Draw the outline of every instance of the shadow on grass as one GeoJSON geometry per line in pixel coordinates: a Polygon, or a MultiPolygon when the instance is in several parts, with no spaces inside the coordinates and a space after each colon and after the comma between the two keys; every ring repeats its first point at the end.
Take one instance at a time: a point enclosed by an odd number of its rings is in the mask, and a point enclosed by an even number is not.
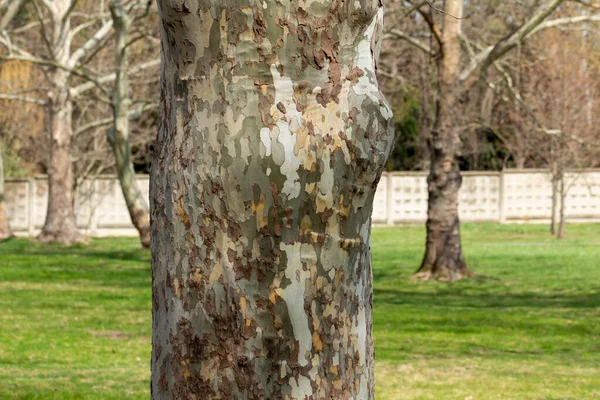
{"type": "Polygon", "coordinates": [[[600,286],[586,293],[542,293],[530,291],[525,292],[521,291],[517,292],[504,291],[498,286],[491,288],[487,286],[480,287],[472,286],[467,288],[454,286],[448,289],[439,289],[433,293],[405,290],[385,289],[375,288],[374,297],[376,303],[381,305],[385,304],[397,306],[406,305],[425,307],[466,307],[474,309],[481,309],[494,308],[499,310],[513,308],[584,308],[597,309],[600,303],[600,286]]]}
{"type": "Polygon", "coordinates": [[[119,249],[119,239],[101,240],[96,240],[89,245],[81,244],[70,246],[47,245],[26,239],[17,239],[6,242],[0,244],[0,280],[5,281],[52,282],[64,282],[82,280],[90,280],[95,284],[115,287],[142,288],[149,287],[151,277],[150,268],[150,251],[134,247],[134,242],[128,238],[123,240],[123,245],[119,249]]]}

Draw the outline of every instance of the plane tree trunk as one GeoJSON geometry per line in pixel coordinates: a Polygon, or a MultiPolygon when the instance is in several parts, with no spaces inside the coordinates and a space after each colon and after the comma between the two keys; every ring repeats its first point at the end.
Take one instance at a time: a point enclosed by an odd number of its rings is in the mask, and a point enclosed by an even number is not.
{"type": "Polygon", "coordinates": [[[129,65],[128,56],[128,45],[131,20],[124,10],[120,1],[116,1],[111,4],[111,14],[113,19],[116,36],[115,63],[117,67],[116,73],[115,88],[112,98],[114,120],[112,128],[108,132],[108,139],[114,154],[119,181],[131,220],[138,232],[142,246],[150,247],[150,222],[148,205],[139,186],[131,156],[129,118],[129,110],[131,102],[129,87],[128,70],[129,65]]]}
{"type": "Polygon", "coordinates": [[[377,87],[375,65],[383,15],[378,1],[366,0],[332,2],[216,1],[187,2],[159,0],[163,57],[159,132],[151,175],[151,224],[153,279],[153,336],[151,389],[153,399],[373,399],[372,284],[370,233],[372,205],[377,184],[394,141],[390,108],[377,87]]]}
{"type": "Polygon", "coordinates": [[[461,154],[461,142],[459,134],[460,124],[459,110],[463,109],[460,103],[464,83],[459,80],[460,56],[460,45],[459,38],[463,8],[463,0],[446,0],[445,6],[444,22],[442,36],[442,52],[437,64],[438,77],[436,113],[432,132],[427,141],[431,160],[428,182],[428,216],[426,226],[427,234],[425,255],[416,276],[421,279],[455,280],[472,276],[463,257],[460,234],[460,224],[458,212],[458,195],[462,180],[459,164],[459,158],[461,154]]]}
{"type": "MultiPolygon", "coordinates": [[[[48,75],[50,88],[48,97],[47,107],[50,123],[50,156],[47,168],[49,192],[46,219],[38,240],[45,242],[54,242],[66,244],[70,244],[83,241],[84,237],[77,229],[73,198],[73,179],[71,155],[71,142],[73,134],[72,125],[72,119],[73,101],[69,93],[70,81],[70,73],[60,67],[49,67],[48,75]]],[[[69,65],[70,51],[70,40],[67,39],[70,31],[70,25],[68,16],[71,6],[71,0],[55,0],[49,8],[52,30],[49,45],[53,57],[58,64],[69,65]]]]}
{"type": "Polygon", "coordinates": [[[46,219],[41,232],[38,236],[38,240],[45,242],[54,242],[66,244],[70,244],[83,241],[85,237],[77,230],[76,219],[73,201],[73,178],[71,156],[72,122],[72,113],[73,105],[68,92],[68,73],[60,69],[55,69],[48,74],[53,85],[47,107],[50,117],[50,152],[49,163],[47,167],[48,183],[48,201],[46,219]]]}

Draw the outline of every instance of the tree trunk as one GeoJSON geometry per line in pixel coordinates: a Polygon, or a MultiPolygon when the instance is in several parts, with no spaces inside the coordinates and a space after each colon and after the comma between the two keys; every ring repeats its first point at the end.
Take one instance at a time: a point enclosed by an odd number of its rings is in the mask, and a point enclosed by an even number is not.
{"type": "Polygon", "coordinates": [[[565,211],[565,204],[566,200],[567,190],[565,186],[565,175],[564,170],[561,170],[559,182],[560,205],[559,212],[559,218],[558,229],[556,233],[557,240],[564,238],[566,218],[565,211]]]}
{"type": "Polygon", "coordinates": [[[379,46],[382,12],[378,1],[366,0],[332,2],[266,1],[257,3],[205,1],[197,9],[189,3],[159,0],[163,56],[160,120],[156,154],[151,173],[151,225],[153,272],[153,316],[152,399],[373,399],[372,280],[370,249],[370,226],[374,192],[394,141],[391,110],[377,87],[374,63],[379,46]]]}
{"type": "Polygon", "coordinates": [[[131,21],[122,8],[120,0],[111,4],[111,12],[116,33],[115,63],[117,67],[116,74],[115,88],[112,99],[114,118],[113,128],[108,131],[108,139],[114,154],[118,173],[119,181],[129,213],[132,222],[138,231],[142,247],[150,247],[150,222],[148,206],[137,181],[131,156],[129,119],[128,115],[131,102],[129,94],[129,82],[127,73],[129,64],[127,51],[131,21]]]}
{"type": "Polygon", "coordinates": [[[559,216],[559,179],[558,174],[554,167],[552,167],[551,175],[552,187],[552,197],[551,216],[550,231],[552,235],[556,235],[558,230],[557,228],[559,216]]]}
{"type": "MultiPolygon", "coordinates": [[[[71,158],[72,122],[73,103],[70,97],[69,88],[70,73],[61,68],[52,68],[48,74],[51,87],[49,94],[48,105],[50,124],[50,155],[47,169],[49,190],[46,220],[38,239],[43,242],[55,242],[65,244],[71,244],[83,241],[85,237],[80,234],[77,228],[73,199],[73,178],[71,158]]],[[[56,62],[69,67],[70,43],[70,20],[68,16],[72,3],[68,0],[55,0],[50,8],[52,32],[49,47],[56,62]]]]}
{"type": "Polygon", "coordinates": [[[49,108],[51,122],[50,133],[50,156],[47,170],[49,187],[46,220],[38,239],[43,242],[55,242],[65,244],[71,244],[83,241],[84,237],[77,229],[73,200],[73,179],[71,159],[72,115],[73,106],[68,91],[68,73],[60,69],[56,69],[49,74],[53,87],[49,101],[49,108]]]}
{"type": "Polygon", "coordinates": [[[445,5],[444,24],[442,33],[443,55],[438,62],[437,108],[432,132],[428,140],[428,144],[431,161],[428,179],[428,209],[426,249],[422,264],[416,274],[417,278],[425,280],[431,279],[454,280],[472,276],[466,265],[462,252],[458,211],[458,194],[462,181],[459,165],[459,157],[461,153],[461,143],[459,135],[460,120],[457,111],[461,109],[459,102],[462,92],[458,76],[460,59],[460,48],[459,37],[463,5],[462,0],[446,0],[445,5]]]}
{"type": "Polygon", "coordinates": [[[12,237],[12,233],[9,225],[8,216],[5,207],[4,184],[4,169],[2,149],[0,147],[0,240],[3,240],[12,237]]]}

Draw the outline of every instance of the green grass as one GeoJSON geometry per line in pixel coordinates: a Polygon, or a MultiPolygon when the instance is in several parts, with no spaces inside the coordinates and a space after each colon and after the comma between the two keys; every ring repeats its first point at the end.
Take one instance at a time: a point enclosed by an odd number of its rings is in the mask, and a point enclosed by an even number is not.
{"type": "MultiPolygon", "coordinates": [[[[424,231],[422,227],[374,228],[372,238],[375,282],[374,330],[376,353],[376,399],[546,399],[600,399],[600,224],[569,225],[566,239],[557,242],[548,235],[546,226],[481,224],[463,226],[463,244],[467,260],[480,279],[452,283],[414,282],[409,279],[418,265],[423,251],[424,231]]],[[[140,249],[135,238],[95,239],[90,245],[65,248],[41,245],[24,239],[14,239],[0,244],[0,399],[145,399],[149,397],[149,368],[151,325],[150,252],[140,249]]]]}
{"type": "Polygon", "coordinates": [[[124,399],[149,397],[149,365],[151,344],[151,280],[149,251],[140,250],[136,238],[94,240],[90,246],[77,246],[66,248],[44,246],[28,240],[14,239],[0,244],[0,351],[0,398],[51,399],[124,399]]]}
{"type": "Polygon", "coordinates": [[[420,262],[425,229],[418,227],[375,229],[372,237],[375,284],[374,330],[376,353],[376,398],[388,399],[600,399],[600,225],[569,225],[567,239],[557,241],[547,234],[547,226],[482,224],[463,226],[463,246],[468,263],[481,279],[448,283],[435,282],[419,283],[410,281],[410,276],[420,262]]]}

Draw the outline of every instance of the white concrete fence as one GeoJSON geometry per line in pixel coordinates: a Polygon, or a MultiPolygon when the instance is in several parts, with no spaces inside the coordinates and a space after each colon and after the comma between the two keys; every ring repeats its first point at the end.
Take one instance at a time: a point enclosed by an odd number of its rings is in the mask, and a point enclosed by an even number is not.
{"type": "MultiPolygon", "coordinates": [[[[463,172],[463,184],[460,192],[459,209],[461,220],[465,222],[491,221],[504,223],[517,222],[548,222],[551,216],[552,199],[552,188],[549,172],[540,170],[507,170],[503,172],[463,172]]],[[[78,225],[83,232],[92,236],[123,235],[135,235],[117,179],[113,176],[102,176],[84,182],[77,189],[75,203],[78,225]]],[[[426,220],[427,204],[427,186],[425,173],[392,172],[384,173],[379,184],[374,206],[373,223],[391,225],[411,223],[422,223],[426,220]]],[[[48,188],[45,176],[26,179],[7,179],[5,187],[6,203],[12,229],[18,236],[32,236],[38,234],[45,220],[48,188]]],[[[565,204],[567,220],[573,222],[600,222],[600,169],[566,173],[568,191],[565,204]]],[[[144,193],[148,197],[149,176],[138,176],[144,193]]]]}

